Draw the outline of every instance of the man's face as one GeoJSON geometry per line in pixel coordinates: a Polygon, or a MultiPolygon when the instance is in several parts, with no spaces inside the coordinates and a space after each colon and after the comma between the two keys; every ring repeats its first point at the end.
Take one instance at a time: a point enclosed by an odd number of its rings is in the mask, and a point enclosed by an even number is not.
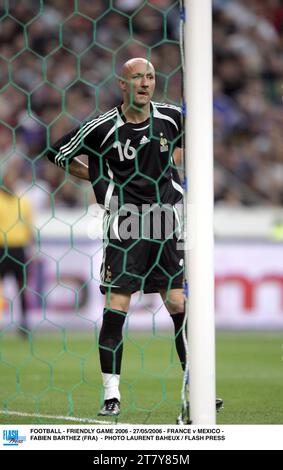
{"type": "Polygon", "coordinates": [[[120,81],[120,85],[124,93],[126,98],[127,104],[132,105],[139,107],[143,107],[149,103],[154,93],[155,87],[155,72],[153,66],[148,62],[144,61],[137,61],[132,64],[126,68],[124,75],[125,81],[120,81]]]}

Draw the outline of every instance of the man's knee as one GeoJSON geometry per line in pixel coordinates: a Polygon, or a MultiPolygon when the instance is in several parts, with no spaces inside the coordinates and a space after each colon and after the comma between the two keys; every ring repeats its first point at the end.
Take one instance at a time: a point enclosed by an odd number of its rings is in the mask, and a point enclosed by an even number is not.
{"type": "Polygon", "coordinates": [[[161,292],[161,295],[165,305],[170,314],[173,315],[184,311],[185,306],[184,305],[184,297],[183,290],[181,289],[172,289],[171,291],[165,292],[166,291],[161,292]]]}
{"type": "Polygon", "coordinates": [[[168,308],[169,313],[172,315],[179,313],[184,311],[184,302],[180,302],[180,301],[175,303],[171,302],[169,303],[167,308],[168,308]]]}
{"type": "Polygon", "coordinates": [[[108,308],[125,312],[129,311],[128,310],[131,298],[131,294],[125,293],[121,293],[109,292],[111,293],[106,293],[105,298],[105,308],[108,308]]]}

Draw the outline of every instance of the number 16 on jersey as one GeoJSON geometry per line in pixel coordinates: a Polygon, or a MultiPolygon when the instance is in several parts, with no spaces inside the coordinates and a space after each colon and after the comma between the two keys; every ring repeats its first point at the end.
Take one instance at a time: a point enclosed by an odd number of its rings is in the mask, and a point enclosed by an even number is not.
{"type": "Polygon", "coordinates": [[[125,158],[129,160],[134,159],[136,156],[136,149],[132,146],[130,146],[131,140],[129,139],[128,138],[123,148],[121,143],[120,141],[116,141],[113,145],[113,148],[117,148],[118,149],[119,157],[121,162],[124,161],[125,158]]]}

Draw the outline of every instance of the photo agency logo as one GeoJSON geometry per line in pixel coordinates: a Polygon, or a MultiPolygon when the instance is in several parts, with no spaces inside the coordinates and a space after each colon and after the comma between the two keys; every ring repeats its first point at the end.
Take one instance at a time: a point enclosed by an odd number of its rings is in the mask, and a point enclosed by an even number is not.
{"type": "Polygon", "coordinates": [[[26,442],[26,436],[19,436],[19,431],[15,429],[10,429],[6,430],[3,430],[3,446],[19,446],[19,444],[22,444],[25,440],[26,442]]]}
{"type": "MultiPolygon", "coordinates": [[[[87,233],[88,237],[93,239],[98,238],[123,241],[143,239],[152,240],[164,240],[175,239],[179,241],[183,239],[183,224],[184,220],[182,203],[170,204],[143,204],[139,206],[129,203],[119,206],[119,197],[112,196],[108,210],[104,210],[96,205],[92,205],[89,210],[88,216],[87,233]],[[101,230],[97,229],[101,226],[101,230]]],[[[181,246],[176,249],[183,249],[183,244],[181,246]]]]}

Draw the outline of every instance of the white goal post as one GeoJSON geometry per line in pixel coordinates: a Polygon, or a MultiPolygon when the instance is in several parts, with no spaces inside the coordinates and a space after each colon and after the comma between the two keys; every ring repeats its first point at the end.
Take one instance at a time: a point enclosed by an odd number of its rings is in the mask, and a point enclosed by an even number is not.
{"type": "Polygon", "coordinates": [[[215,393],[215,331],[214,308],[214,245],[213,222],[213,109],[212,98],[212,0],[185,0],[185,11],[186,17],[184,35],[185,61],[185,82],[184,91],[187,111],[186,126],[186,173],[188,183],[186,233],[190,235],[186,255],[187,277],[189,284],[189,295],[187,304],[188,314],[188,328],[190,391],[190,417],[192,424],[215,424],[216,420],[215,393]]]}

